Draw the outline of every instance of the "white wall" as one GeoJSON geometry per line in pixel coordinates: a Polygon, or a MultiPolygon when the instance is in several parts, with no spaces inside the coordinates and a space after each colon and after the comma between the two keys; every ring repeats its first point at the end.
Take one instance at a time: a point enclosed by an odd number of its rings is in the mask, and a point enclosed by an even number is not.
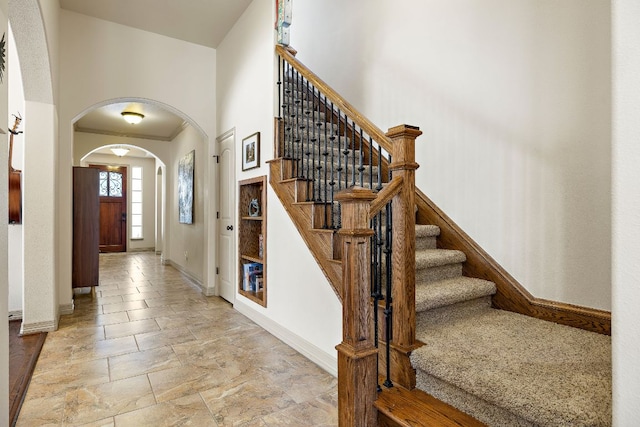
{"type": "MultiPolygon", "coordinates": [[[[267,308],[263,308],[237,294],[235,307],[260,323],[267,329],[284,339],[328,370],[335,372],[335,347],[341,340],[341,305],[273,191],[268,187],[267,219],[268,223],[266,248],[268,252],[267,284],[268,288],[267,308]]],[[[259,131],[261,135],[260,168],[242,173],[240,154],[236,156],[237,163],[235,167],[238,180],[269,173],[266,161],[273,157],[274,69],[273,2],[254,1],[218,47],[218,65],[217,77],[218,129],[225,131],[234,127],[238,146],[243,138],[259,131]]]]}
{"type": "Polygon", "coordinates": [[[174,264],[202,283],[207,265],[210,261],[205,255],[205,226],[206,222],[205,213],[206,176],[203,172],[208,164],[208,157],[202,137],[193,127],[189,126],[174,139],[171,144],[173,156],[166,169],[167,177],[167,214],[169,239],[171,250],[168,258],[174,264]],[[178,173],[179,161],[192,150],[195,150],[193,224],[179,224],[178,205],[178,173]]]}
{"type": "MultiPolygon", "coordinates": [[[[8,254],[9,293],[8,300],[8,308],[10,313],[22,313],[23,279],[23,240],[22,235],[23,229],[22,224],[10,224],[8,231],[8,243],[10,250],[8,254]]],[[[13,114],[24,114],[24,92],[18,56],[14,38],[12,32],[8,31],[7,35],[8,41],[7,53],[8,57],[7,67],[8,83],[9,104],[8,123],[12,125],[15,120],[13,114]]],[[[12,165],[15,169],[22,170],[24,163],[24,140],[23,135],[14,136],[13,147],[12,165]]],[[[22,125],[19,130],[23,129],[22,125]]]]}
{"type": "Polygon", "coordinates": [[[640,264],[637,259],[640,252],[640,195],[638,184],[640,180],[640,29],[640,3],[635,0],[613,0],[613,14],[613,160],[612,164],[613,176],[612,194],[613,198],[613,315],[612,319],[613,367],[613,425],[623,427],[640,425],[640,363],[640,342],[638,335],[640,296],[640,264]]]}
{"type": "MultiPolygon", "coordinates": [[[[8,367],[9,363],[8,340],[8,322],[0,322],[0,427],[9,427],[9,376],[8,367]]],[[[5,274],[0,274],[0,318],[4,319],[8,319],[8,276],[5,274]]],[[[6,227],[0,227],[0,271],[8,271],[8,236],[6,227]]],[[[7,80],[2,80],[6,83],[0,84],[0,117],[7,117],[8,112],[7,108],[8,102],[8,87],[7,80]]],[[[0,0],[0,31],[6,32],[8,19],[7,0],[0,0]]],[[[0,212],[8,212],[8,186],[2,185],[0,188],[0,212]]],[[[0,168],[0,182],[8,182],[8,169],[0,168]]],[[[8,152],[6,150],[0,150],[0,164],[6,164],[8,152]]],[[[6,74],[4,79],[9,79],[6,74]]],[[[7,137],[6,133],[3,138],[7,137]]]]}
{"type": "Polygon", "coordinates": [[[118,157],[114,155],[96,154],[91,154],[85,158],[82,165],[87,167],[91,164],[127,166],[127,210],[128,214],[127,231],[127,251],[144,250],[155,250],[155,220],[156,216],[155,197],[156,182],[155,165],[155,158],[151,157],[146,158],[126,156],[122,157],[118,157]],[[131,195],[132,187],[131,183],[132,169],[133,166],[143,167],[143,173],[142,179],[143,185],[143,238],[131,240],[131,228],[130,217],[132,196],[131,195]]]}
{"type": "Polygon", "coordinates": [[[329,1],[297,0],[294,6],[290,45],[299,51],[297,57],[344,96],[383,130],[404,122],[419,126],[425,133],[417,140],[418,186],[527,289],[536,297],[610,310],[610,171],[610,97],[610,6],[608,0],[517,0],[461,1],[405,0],[394,2],[379,0],[329,1]]]}
{"type": "Polygon", "coordinates": [[[51,75],[55,71],[51,65],[57,59],[57,34],[46,36],[45,28],[57,33],[57,0],[52,0],[42,11],[37,0],[9,0],[9,16],[12,23],[24,86],[24,97],[25,101],[23,115],[24,166],[22,175],[23,203],[23,252],[34,255],[24,259],[24,294],[22,331],[26,333],[55,328],[58,314],[58,297],[55,265],[57,250],[54,246],[57,235],[55,208],[57,201],[54,197],[57,182],[56,169],[58,146],[58,119],[54,99],[57,82],[52,80],[51,75]],[[39,262],[43,250],[52,261],[39,262]],[[32,132],[28,131],[30,121],[32,132]]]}
{"type": "MultiPolygon", "coordinates": [[[[60,192],[59,213],[61,217],[59,224],[60,242],[71,240],[71,223],[68,217],[70,213],[71,200],[64,190],[71,188],[71,160],[73,156],[73,122],[91,108],[107,101],[125,98],[137,98],[150,100],[169,107],[189,121],[203,133],[206,140],[203,149],[207,157],[216,135],[215,108],[216,50],[63,10],[60,13],[60,139],[62,143],[60,153],[60,192]]],[[[71,245],[61,248],[59,267],[61,283],[66,293],[64,297],[71,300],[71,245]]],[[[204,237],[210,242],[215,235],[215,223],[207,213],[212,207],[205,205],[204,237]]],[[[203,259],[209,259],[215,256],[212,245],[205,245],[203,259]]],[[[203,279],[205,286],[213,287],[214,276],[208,270],[203,279]]],[[[209,180],[209,169],[203,169],[205,180],[209,180]]],[[[167,165],[170,159],[163,159],[167,165]]]]}

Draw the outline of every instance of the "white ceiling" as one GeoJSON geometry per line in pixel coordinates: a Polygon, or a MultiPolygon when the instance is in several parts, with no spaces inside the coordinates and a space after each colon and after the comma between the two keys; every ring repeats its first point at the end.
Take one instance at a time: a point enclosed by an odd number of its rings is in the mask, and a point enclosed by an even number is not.
{"type": "MultiPolygon", "coordinates": [[[[216,48],[225,36],[253,0],[60,0],[60,4],[63,9],[124,25],[209,47],[216,48]]],[[[149,139],[172,140],[186,125],[183,119],[156,105],[139,102],[112,104],[92,110],[75,123],[75,131],[149,139]],[[145,115],[143,121],[136,125],[130,125],[122,119],[121,112],[126,110],[136,111],[145,115]]]]}
{"type": "Polygon", "coordinates": [[[180,117],[169,111],[155,104],[139,102],[126,102],[124,103],[114,103],[97,108],[89,112],[77,121],[74,126],[76,131],[117,136],[169,141],[173,140],[182,130],[186,125],[185,121],[180,117]],[[144,118],[140,123],[133,125],[125,121],[121,114],[124,110],[143,114],[144,118]]]}
{"type": "Polygon", "coordinates": [[[194,43],[214,48],[218,45],[253,0],[60,0],[60,4],[63,9],[143,30],[194,43]]]}

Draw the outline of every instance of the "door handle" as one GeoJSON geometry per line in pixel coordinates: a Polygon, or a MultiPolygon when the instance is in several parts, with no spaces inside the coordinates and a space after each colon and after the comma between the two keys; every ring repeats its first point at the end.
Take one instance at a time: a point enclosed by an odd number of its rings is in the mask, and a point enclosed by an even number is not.
{"type": "Polygon", "coordinates": [[[124,222],[126,222],[126,213],[122,213],[121,220],[124,222]]]}
{"type": "Polygon", "coordinates": [[[233,230],[233,226],[231,225],[227,226],[226,229],[230,231],[233,230]]]}

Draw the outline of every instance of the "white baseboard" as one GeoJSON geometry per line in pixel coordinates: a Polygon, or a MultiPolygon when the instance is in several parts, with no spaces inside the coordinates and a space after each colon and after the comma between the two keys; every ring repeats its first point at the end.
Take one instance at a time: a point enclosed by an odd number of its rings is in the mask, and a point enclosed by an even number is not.
{"type": "Polygon", "coordinates": [[[217,296],[218,294],[215,288],[204,288],[203,286],[202,291],[203,295],[208,297],[211,296],[217,296]]]}
{"type": "Polygon", "coordinates": [[[337,357],[327,353],[316,346],[260,313],[252,309],[247,305],[238,299],[235,300],[234,307],[237,311],[244,315],[288,345],[296,350],[333,376],[337,378],[337,357]]]}
{"type": "Polygon", "coordinates": [[[49,332],[57,330],[58,325],[56,320],[51,321],[39,322],[28,324],[22,323],[20,334],[23,335],[33,334],[43,332],[49,332]]]}
{"type": "Polygon", "coordinates": [[[183,268],[183,267],[176,263],[171,260],[167,260],[165,259],[162,264],[169,265],[177,270],[182,274],[188,278],[192,283],[200,288],[204,295],[204,287],[201,281],[183,268]]]}
{"type": "Polygon", "coordinates": [[[73,314],[74,310],[74,304],[72,299],[72,302],[67,304],[60,304],[59,307],[59,311],[60,315],[69,315],[73,314]]]}
{"type": "Polygon", "coordinates": [[[8,316],[10,321],[13,320],[21,320],[22,318],[22,310],[12,310],[14,311],[9,311],[8,316]]]}

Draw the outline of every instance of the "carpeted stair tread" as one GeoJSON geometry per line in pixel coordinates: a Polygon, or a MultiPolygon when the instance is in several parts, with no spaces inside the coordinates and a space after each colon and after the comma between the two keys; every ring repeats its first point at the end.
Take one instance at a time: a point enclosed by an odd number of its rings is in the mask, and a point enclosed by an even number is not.
{"type": "Polygon", "coordinates": [[[495,294],[496,288],[495,283],[485,280],[462,276],[454,278],[427,283],[416,283],[416,311],[420,312],[448,306],[458,303],[466,301],[489,296],[495,294]]]}
{"type": "Polygon", "coordinates": [[[466,257],[464,253],[458,250],[438,249],[425,249],[423,250],[416,251],[416,270],[420,269],[445,265],[459,263],[466,261],[466,257]]]}
{"type": "MultiPolygon", "coordinates": [[[[506,411],[522,421],[517,425],[562,426],[611,426],[611,337],[487,307],[483,309],[452,316],[429,316],[429,311],[418,316],[417,335],[426,345],[413,352],[411,358],[414,367],[418,369],[418,387],[439,398],[439,384],[448,384],[441,392],[446,395],[448,386],[453,386],[479,399],[497,407],[496,411],[489,408],[469,414],[490,425],[502,425],[503,421],[492,419],[492,412],[506,411]]],[[[465,406],[464,397],[458,402],[447,401],[458,408],[465,406]]]]}

